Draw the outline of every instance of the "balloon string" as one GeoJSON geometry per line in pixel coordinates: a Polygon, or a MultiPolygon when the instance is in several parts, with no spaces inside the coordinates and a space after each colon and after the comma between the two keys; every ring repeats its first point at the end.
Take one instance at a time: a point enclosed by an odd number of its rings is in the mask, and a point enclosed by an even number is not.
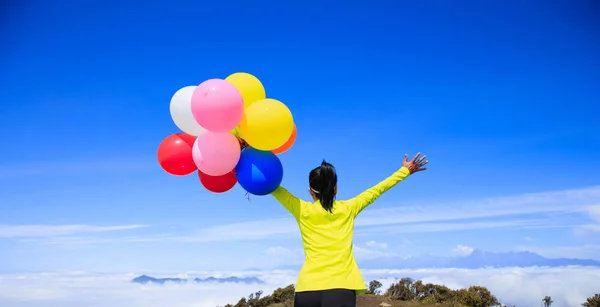
{"type": "Polygon", "coordinates": [[[251,201],[250,197],[250,193],[248,192],[245,193],[245,198],[250,202],[251,201]]]}
{"type": "Polygon", "coordinates": [[[241,149],[243,149],[247,147],[249,147],[249,145],[243,138],[239,137],[237,137],[240,144],[241,149]]]}

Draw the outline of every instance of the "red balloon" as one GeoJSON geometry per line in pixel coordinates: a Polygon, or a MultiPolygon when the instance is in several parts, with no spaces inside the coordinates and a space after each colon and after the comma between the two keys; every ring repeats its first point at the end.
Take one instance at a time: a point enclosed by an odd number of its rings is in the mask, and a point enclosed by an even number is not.
{"type": "Polygon", "coordinates": [[[200,171],[198,171],[200,181],[203,186],[208,190],[212,192],[218,193],[222,193],[227,191],[231,189],[235,186],[237,182],[237,178],[234,169],[232,171],[223,175],[218,176],[214,176],[206,174],[200,171]]]}
{"type": "Polygon", "coordinates": [[[198,169],[194,162],[192,155],[192,147],[197,137],[183,133],[176,133],[166,137],[159,145],[157,155],[160,166],[168,173],[173,175],[180,176],[189,175],[198,169]]]}
{"type": "Polygon", "coordinates": [[[280,154],[285,152],[289,150],[295,142],[297,135],[297,130],[295,125],[294,125],[292,133],[288,140],[283,145],[276,149],[275,149],[271,151],[275,154],[280,154]]]}

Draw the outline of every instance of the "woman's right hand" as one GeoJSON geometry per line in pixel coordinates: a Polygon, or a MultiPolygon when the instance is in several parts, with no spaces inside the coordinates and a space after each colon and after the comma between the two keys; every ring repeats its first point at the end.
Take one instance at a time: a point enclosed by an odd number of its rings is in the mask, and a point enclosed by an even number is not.
{"type": "Polygon", "coordinates": [[[429,161],[425,160],[426,156],[425,155],[421,157],[420,158],[421,153],[419,151],[411,161],[408,160],[408,156],[406,153],[402,166],[407,168],[409,170],[410,174],[417,172],[426,170],[427,169],[422,166],[425,166],[428,162],[429,161]]]}

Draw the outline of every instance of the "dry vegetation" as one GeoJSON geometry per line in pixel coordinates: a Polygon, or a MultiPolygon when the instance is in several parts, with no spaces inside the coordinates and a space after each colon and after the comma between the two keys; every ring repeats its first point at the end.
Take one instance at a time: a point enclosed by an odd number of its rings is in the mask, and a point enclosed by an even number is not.
{"type": "MultiPolygon", "coordinates": [[[[357,297],[357,307],[379,307],[383,306],[396,307],[483,307],[502,306],[486,287],[478,286],[473,286],[463,289],[453,290],[443,285],[425,284],[421,281],[404,278],[392,285],[384,292],[380,290],[382,284],[376,280],[370,282],[367,292],[357,297]]],[[[263,295],[262,291],[250,295],[246,298],[242,298],[234,305],[229,304],[224,307],[293,307],[294,291],[294,286],[290,285],[284,288],[279,288],[269,295],[263,295]]],[[[582,307],[600,307],[600,294],[596,294],[583,303],[582,307]]],[[[551,297],[547,296],[541,300],[544,307],[550,307],[552,303],[551,297]]]]}

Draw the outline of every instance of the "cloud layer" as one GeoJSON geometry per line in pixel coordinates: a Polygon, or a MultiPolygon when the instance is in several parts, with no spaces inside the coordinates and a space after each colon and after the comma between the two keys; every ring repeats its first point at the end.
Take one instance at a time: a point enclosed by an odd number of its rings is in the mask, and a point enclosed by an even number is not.
{"type": "MultiPolygon", "coordinates": [[[[382,209],[372,208],[362,213],[356,220],[356,233],[360,235],[412,233],[424,233],[501,228],[519,229],[546,228],[572,228],[582,234],[588,234],[590,238],[596,238],[600,225],[600,186],[579,189],[556,191],[446,203],[395,207],[382,209]]],[[[165,235],[165,229],[143,225],[96,226],[90,225],[0,225],[0,238],[41,238],[37,241],[54,241],[59,237],[59,243],[67,243],[71,244],[93,242],[92,234],[104,233],[148,227],[144,235],[134,236],[116,235],[111,238],[104,237],[98,239],[103,242],[126,241],[147,241],[208,242],[260,240],[294,236],[299,237],[297,225],[292,217],[285,217],[224,224],[198,229],[186,229],[177,233],[165,235]],[[88,235],[81,239],[79,235],[88,235]]]]}
{"type": "Polygon", "coordinates": [[[81,224],[75,225],[0,225],[0,238],[5,237],[5,238],[26,237],[50,237],[70,235],[86,233],[92,233],[114,231],[128,230],[148,227],[145,225],[128,225],[106,226],[97,226],[81,224]]]}
{"type": "MultiPolygon", "coordinates": [[[[259,290],[269,293],[274,289],[294,282],[296,272],[288,271],[257,271],[255,272],[198,272],[149,274],[157,277],[176,276],[187,278],[213,276],[257,276],[265,281],[267,285],[213,284],[169,284],[162,286],[133,284],[128,281],[139,274],[94,274],[82,272],[26,274],[14,274],[0,276],[0,307],[78,307],[83,306],[106,307],[122,306],[135,307],[213,307],[230,303],[235,303],[242,297],[259,290]]],[[[387,287],[397,278],[408,276],[428,282],[444,284],[452,288],[468,287],[470,285],[482,285],[488,287],[503,303],[521,306],[537,306],[545,295],[551,295],[556,306],[578,306],[589,296],[598,291],[595,284],[600,276],[600,268],[564,267],[566,268],[518,268],[470,270],[466,269],[368,270],[363,271],[366,280],[378,279],[387,287]]]]}

